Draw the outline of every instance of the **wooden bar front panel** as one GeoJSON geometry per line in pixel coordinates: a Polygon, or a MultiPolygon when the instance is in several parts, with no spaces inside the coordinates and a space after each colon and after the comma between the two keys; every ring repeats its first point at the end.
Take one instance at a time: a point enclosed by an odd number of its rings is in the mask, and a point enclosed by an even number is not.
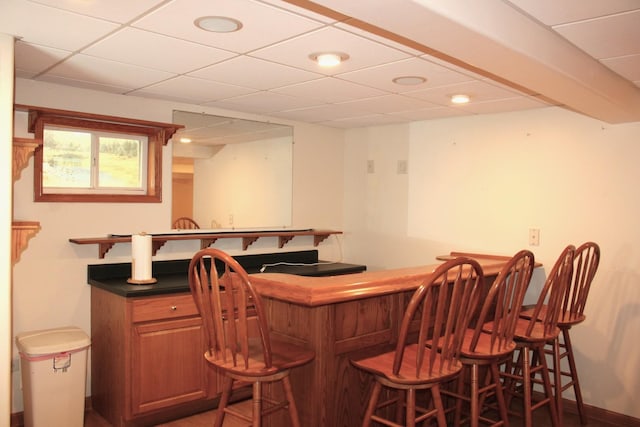
{"type": "MultiPolygon", "coordinates": [[[[313,307],[298,305],[271,298],[264,298],[272,333],[287,337],[292,340],[316,351],[316,358],[310,364],[292,371],[291,378],[302,423],[308,427],[341,426],[360,426],[372,380],[351,366],[349,359],[363,357],[393,348],[403,311],[404,293],[400,293],[313,307]]],[[[270,426],[287,426],[289,421],[285,418],[270,420],[270,426]]]]}

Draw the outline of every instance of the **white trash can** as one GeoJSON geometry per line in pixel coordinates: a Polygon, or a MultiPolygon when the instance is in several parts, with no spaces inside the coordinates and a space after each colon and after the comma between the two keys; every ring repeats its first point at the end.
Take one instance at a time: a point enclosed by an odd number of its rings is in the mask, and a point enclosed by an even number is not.
{"type": "Polygon", "coordinates": [[[82,427],[84,423],[85,391],[87,364],[87,350],[90,345],[90,337],[78,327],[64,327],[62,328],[24,332],[16,335],[16,343],[20,353],[24,411],[24,427],[82,427]]]}

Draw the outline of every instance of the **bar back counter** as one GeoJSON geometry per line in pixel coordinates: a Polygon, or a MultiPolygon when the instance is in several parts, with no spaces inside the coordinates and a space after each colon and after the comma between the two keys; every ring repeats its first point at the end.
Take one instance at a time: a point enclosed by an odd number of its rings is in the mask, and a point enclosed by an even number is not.
{"type": "MultiPolygon", "coordinates": [[[[185,266],[177,262],[154,263],[154,274],[159,281],[152,285],[130,285],[125,282],[130,271],[125,264],[89,266],[88,279],[92,289],[92,407],[114,426],[133,426],[152,425],[216,406],[222,386],[215,371],[206,365],[203,355],[205,350],[202,323],[189,293],[185,266]]],[[[368,272],[360,265],[337,263],[333,272],[326,263],[317,275],[297,275],[280,272],[269,272],[269,268],[286,268],[281,265],[266,268],[265,272],[252,274],[252,282],[263,300],[272,333],[316,351],[315,361],[290,373],[302,424],[309,427],[360,426],[371,381],[350,365],[349,359],[364,357],[392,349],[404,310],[415,289],[438,265],[437,261],[433,264],[418,267],[368,272]]],[[[474,257],[484,269],[487,287],[509,257],[473,254],[464,254],[474,257]]],[[[266,426],[288,426],[288,418],[273,415],[266,426]]],[[[237,398],[249,396],[238,389],[237,398]]]]}

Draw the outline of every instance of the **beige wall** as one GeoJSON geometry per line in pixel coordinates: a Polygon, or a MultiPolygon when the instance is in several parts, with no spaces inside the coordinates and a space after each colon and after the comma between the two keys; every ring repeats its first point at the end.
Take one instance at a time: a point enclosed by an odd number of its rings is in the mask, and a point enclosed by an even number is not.
{"type": "Polygon", "coordinates": [[[12,183],[12,142],[13,98],[14,42],[13,38],[4,34],[0,34],[0,185],[1,190],[0,230],[0,300],[0,397],[0,427],[10,426],[11,356],[11,343],[12,337],[11,320],[11,225],[12,183]]]}
{"type": "MultiPolygon", "coordinates": [[[[640,329],[640,245],[640,193],[637,188],[640,177],[640,123],[609,125],[556,107],[522,112],[417,122],[409,125],[352,130],[347,132],[345,154],[345,229],[351,234],[345,245],[345,258],[366,263],[376,269],[433,262],[436,255],[456,250],[490,252],[509,255],[522,248],[530,248],[548,270],[566,244],[594,240],[602,247],[602,260],[586,310],[587,320],[572,330],[573,344],[581,377],[583,396],[587,404],[640,418],[637,397],[640,393],[640,354],[637,336],[640,329]],[[540,246],[528,247],[528,228],[540,228],[540,246]],[[397,175],[397,161],[408,159],[408,175],[397,175]],[[375,174],[366,174],[366,160],[374,160],[375,174]]],[[[529,300],[537,294],[545,271],[537,271],[528,296],[529,300]]]]}
{"type": "MultiPolygon", "coordinates": [[[[33,159],[15,186],[14,214],[18,218],[40,221],[42,229],[32,240],[13,271],[13,335],[23,331],[74,325],[90,333],[89,287],[86,283],[86,264],[130,262],[130,244],[115,245],[101,261],[96,245],[79,246],[69,243],[68,238],[105,236],[110,233],[169,230],[171,218],[171,142],[163,150],[163,202],[158,204],[58,203],[33,203],[33,159]]],[[[294,125],[294,175],[293,226],[342,229],[342,132],[317,126],[295,123],[285,123],[294,125]],[[331,176],[321,181],[317,179],[318,174],[326,173],[327,167],[332,169],[331,176]],[[309,158],[319,160],[310,163],[309,158]]],[[[235,114],[229,111],[142,98],[128,97],[17,79],[16,84],[16,99],[17,103],[167,122],[171,122],[173,109],[197,111],[260,120],[259,116],[235,114]]],[[[260,238],[245,253],[287,251],[313,248],[313,237],[295,237],[283,249],[278,249],[277,238],[260,238]]],[[[153,259],[187,259],[199,249],[199,241],[167,242],[153,259]]],[[[318,248],[325,259],[333,260],[340,256],[339,238],[325,240],[318,248]]],[[[12,412],[23,410],[19,373],[15,373],[12,392],[12,412]]],[[[214,245],[233,254],[243,253],[239,239],[221,239],[214,245]]],[[[26,114],[18,114],[15,131],[25,137],[26,114]]],[[[13,345],[13,358],[17,357],[17,350],[13,345]]]]}
{"type": "MultiPolygon", "coordinates": [[[[528,228],[540,228],[540,246],[531,248],[548,269],[564,245],[591,239],[602,245],[603,257],[587,310],[587,321],[572,332],[582,377],[584,398],[588,404],[640,418],[640,412],[633,400],[640,392],[640,356],[636,336],[640,326],[640,299],[638,251],[640,200],[634,184],[640,180],[640,169],[635,164],[640,155],[640,123],[610,125],[559,109],[553,108],[514,113],[439,120],[346,131],[296,123],[294,136],[293,225],[344,229],[344,236],[326,240],[320,247],[323,258],[365,263],[373,269],[432,263],[435,256],[455,249],[510,254],[527,245],[528,228]],[[397,160],[408,160],[408,174],[397,174],[397,160]],[[374,160],[374,174],[367,173],[367,160],[374,160]]],[[[23,330],[74,324],[89,330],[89,287],[85,284],[86,264],[128,261],[130,247],[117,244],[102,261],[97,259],[97,248],[71,245],[68,237],[91,237],[113,232],[163,227],[170,222],[170,202],[159,205],[52,204],[32,202],[32,165],[16,185],[15,212],[18,217],[41,220],[43,228],[14,269],[14,334],[23,330]]],[[[105,94],[17,80],[16,102],[170,122],[172,108],[185,109],[185,105],[105,94]]],[[[196,243],[169,242],[155,259],[186,258],[198,248],[196,243]]],[[[265,238],[252,245],[249,252],[274,251],[277,245],[265,238]]],[[[239,253],[238,241],[217,241],[216,247],[239,253]]],[[[283,250],[307,248],[310,242],[294,239],[283,250]]],[[[529,298],[544,279],[545,269],[537,271],[529,298]]],[[[20,410],[22,403],[14,384],[13,410],[20,410]]],[[[165,195],[169,194],[170,174],[164,174],[165,195]]],[[[212,114],[231,114],[227,111],[209,109],[212,114]]]]}

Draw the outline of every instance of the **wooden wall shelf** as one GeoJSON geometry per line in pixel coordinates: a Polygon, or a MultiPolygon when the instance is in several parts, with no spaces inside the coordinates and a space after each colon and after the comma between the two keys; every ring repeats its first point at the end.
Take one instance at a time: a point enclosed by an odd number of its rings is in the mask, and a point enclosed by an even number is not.
{"type": "MultiPolygon", "coordinates": [[[[156,255],[157,251],[168,241],[179,240],[200,240],[202,249],[209,246],[219,239],[239,238],[242,239],[242,250],[246,250],[253,243],[262,237],[278,237],[278,247],[281,248],[292,239],[297,236],[314,236],[314,246],[318,246],[321,242],[331,235],[336,234],[342,234],[341,231],[309,229],[311,230],[287,231],[288,230],[277,231],[252,231],[204,232],[178,232],[174,234],[158,234],[152,235],[152,254],[156,255]]],[[[72,238],[68,240],[72,243],[81,245],[92,244],[98,244],[98,258],[104,258],[107,252],[117,243],[127,243],[131,242],[131,236],[113,236],[101,238],[72,238]]]]}
{"type": "Polygon", "coordinates": [[[26,167],[30,157],[34,154],[35,149],[42,144],[40,140],[28,138],[23,138],[13,137],[13,182],[15,183],[20,176],[22,170],[26,167]]]}
{"type": "Polygon", "coordinates": [[[40,229],[40,223],[33,221],[12,221],[12,261],[14,265],[19,261],[21,253],[26,247],[30,238],[34,236],[40,229]]]}

